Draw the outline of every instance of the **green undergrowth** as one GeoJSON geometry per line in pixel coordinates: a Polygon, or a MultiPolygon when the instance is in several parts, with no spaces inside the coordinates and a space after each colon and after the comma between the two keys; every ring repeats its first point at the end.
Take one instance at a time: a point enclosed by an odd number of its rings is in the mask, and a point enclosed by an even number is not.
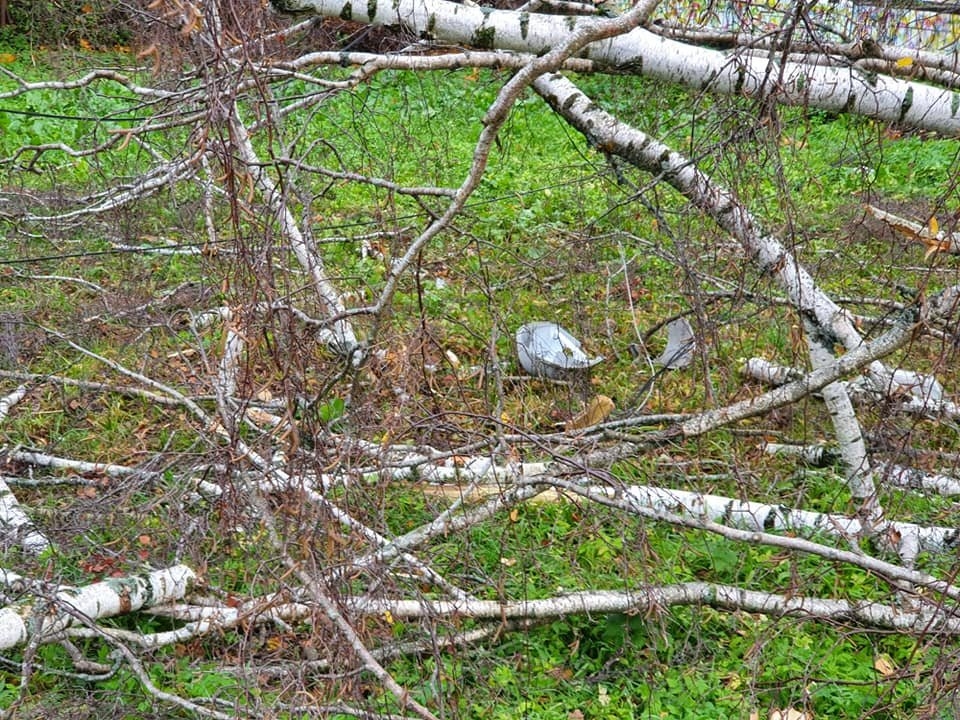
{"type": "MultiPolygon", "coordinates": [[[[490,657],[462,661],[456,658],[429,659],[392,669],[401,681],[428,674],[442,678],[440,688],[463,705],[447,709],[471,717],[563,719],[572,715],[599,718],[747,718],[758,712],[765,714],[783,707],[804,707],[816,716],[855,718],[877,709],[885,717],[899,717],[883,709],[894,704],[908,717],[918,706],[909,701],[910,682],[877,680],[876,658],[909,661],[912,648],[900,638],[869,638],[852,643],[832,631],[801,625],[785,631],[765,619],[697,609],[662,613],[655,618],[618,615],[557,622],[504,640],[490,657]],[[789,678],[806,676],[815,667],[819,676],[801,692],[791,689],[789,678]],[[474,688],[487,686],[481,695],[474,688]]],[[[430,692],[417,698],[430,704],[430,692]]]]}
{"type": "MultiPolygon", "coordinates": [[[[265,320],[237,315],[249,345],[241,380],[243,396],[286,400],[300,430],[290,469],[323,471],[358,459],[323,456],[323,433],[349,431],[382,443],[420,441],[447,448],[506,432],[554,432],[598,392],[615,399],[615,418],[631,413],[688,413],[742,399],[765,389],[738,372],[748,356],[807,367],[798,318],[779,301],[780,292],[726,236],[669,190],[603,156],[527,94],[520,99],[490,155],[487,173],[459,219],[419,253],[371,339],[372,361],[358,374],[316,346],[315,337],[279,313],[265,320]],[[558,320],[605,360],[582,388],[519,377],[512,333],[530,320],[558,320]],[[680,312],[691,318],[705,349],[692,366],[643,387],[665,342],[660,324],[680,312]]],[[[843,619],[831,625],[696,605],[624,614],[586,615],[497,632],[484,645],[423,653],[386,663],[397,679],[442,717],[545,718],[748,718],[790,706],[820,718],[917,717],[938,666],[955,651],[949,641],[865,632],[843,619]]],[[[197,190],[165,191],[100,223],[0,227],[0,368],[122,385],[135,383],[69,346],[58,334],[192,397],[211,416],[218,409],[212,386],[224,340],[222,323],[195,330],[189,320],[203,309],[281,300],[321,315],[269,213],[252,200],[216,206],[221,243],[207,248],[197,190]],[[117,249],[117,243],[205,249],[202,255],[170,255],[117,249]]],[[[956,143],[795,108],[767,117],[743,100],[704,98],[640,79],[579,78],[595,101],[695,159],[748,204],[763,227],[794,249],[828,291],[847,298],[867,334],[880,333],[893,312],[876,298],[904,301],[911,289],[934,290],[951,278],[943,260],[863,219],[863,203],[887,204],[922,223],[951,204],[956,143]]],[[[38,381],[2,424],[3,443],[91,461],[140,465],[150,472],[120,479],[93,472],[65,493],[37,486],[16,493],[59,548],[37,559],[5,554],[5,563],[21,572],[78,585],[178,560],[202,570],[208,588],[228,603],[275,590],[283,565],[221,468],[234,469],[239,460],[188,412],[121,393],[100,392],[38,381]],[[190,498],[196,476],[224,485],[220,499],[190,498]]],[[[264,158],[303,155],[303,167],[273,167],[352,308],[377,300],[393,262],[449,201],[309,174],[310,164],[407,185],[455,188],[463,181],[486,110],[508,74],[464,71],[430,75],[380,74],[350,94],[333,94],[302,117],[254,139],[264,158]]],[[[539,599],[588,588],[641,592],[652,585],[709,581],[773,593],[890,602],[891,586],[869,573],[811,556],[730,544],[715,535],[678,530],[567,499],[526,505],[458,534],[437,538],[425,554],[436,569],[479,599],[539,599]]],[[[700,438],[673,443],[614,467],[611,485],[651,484],[847,515],[857,512],[838,467],[809,468],[762,453],[764,441],[830,442],[829,418],[818,399],[811,399],[700,438]]],[[[157,685],[191,698],[217,696],[242,708],[345,697],[400,713],[375,680],[363,674],[310,678],[301,697],[275,676],[254,681],[241,673],[245,663],[298,663],[322,649],[353,657],[330,628],[312,620],[290,627],[245,627],[152,653],[146,669],[157,685]]],[[[0,156],[24,142],[81,143],[122,127],[131,100],[122,91],[10,98],[0,118],[0,156]]],[[[27,205],[41,186],[46,207],[63,209],[94,186],[142,171],[151,159],[133,145],[94,162],[52,153],[32,172],[8,163],[4,192],[27,205]]],[[[83,718],[108,708],[117,717],[174,717],[123,670],[97,682],[38,671],[25,704],[37,718],[60,703],[83,718]]],[[[296,494],[268,497],[292,554],[310,569],[340,567],[367,550],[367,542],[296,494]]],[[[449,505],[414,480],[369,482],[330,492],[332,498],[388,538],[420,526],[449,505]]],[[[871,443],[891,453],[906,435],[928,452],[956,448],[953,425],[865,409],[871,443]]],[[[474,629],[480,624],[460,617],[446,625],[380,616],[357,624],[370,644],[474,629]]],[[[957,524],[952,501],[885,489],[882,500],[892,516],[948,526],[957,524]]],[[[948,389],[957,385],[956,353],[947,346],[915,343],[896,362],[937,372],[948,389]]],[[[441,589],[399,572],[386,589],[440,598],[441,589]]],[[[234,431],[266,456],[285,440],[246,425],[234,431]]],[[[139,616],[114,620],[117,628],[171,629],[167,621],[139,616]]],[[[363,592],[387,580],[360,572],[336,590],[363,592]]],[[[13,702],[19,681],[16,667],[1,676],[0,707],[13,702]]],[[[65,650],[43,647],[43,669],[69,669],[65,650]]],[[[919,566],[947,574],[952,560],[921,555],[919,566]]],[[[20,58],[14,69],[34,79],[50,70],[20,58]]],[[[108,664],[110,648],[92,641],[81,649],[108,664]]],[[[542,460],[536,445],[513,449],[523,459],[542,460]]],[[[277,94],[279,103],[308,89],[294,83],[277,94]]],[[[173,132],[157,148],[182,148],[186,139],[173,132]]],[[[360,334],[372,333],[373,323],[359,317],[360,334]]]]}
{"type": "MultiPolygon", "coordinates": [[[[613,613],[556,621],[506,637],[479,657],[441,656],[402,661],[391,666],[398,679],[410,681],[426,673],[440,678],[442,693],[434,686],[416,699],[438,708],[442,696],[460,701],[459,711],[474,718],[491,693],[496,704],[489,710],[497,718],[565,718],[578,711],[596,718],[647,717],[691,718],[742,717],[783,707],[803,707],[816,716],[853,718],[880,707],[884,717],[909,717],[918,700],[911,698],[914,679],[885,676],[876,668],[915,662],[916,642],[903,636],[849,635],[849,629],[800,621],[788,622],[745,612],[731,613],[698,604],[691,607],[656,607],[630,615],[613,613]],[[804,690],[798,690],[793,680],[808,677],[804,690]]],[[[890,588],[867,573],[815,558],[791,557],[768,548],[734,548],[722,540],[700,533],[676,531],[568,502],[534,505],[512,515],[509,524],[498,521],[477,526],[467,536],[441,543],[432,557],[448,576],[471,578],[479,585],[466,588],[482,597],[536,600],[585,586],[642,593],[646,587],[704,580],[796,595],[839,595],[853,601],[886,599],[890,588]]]]}

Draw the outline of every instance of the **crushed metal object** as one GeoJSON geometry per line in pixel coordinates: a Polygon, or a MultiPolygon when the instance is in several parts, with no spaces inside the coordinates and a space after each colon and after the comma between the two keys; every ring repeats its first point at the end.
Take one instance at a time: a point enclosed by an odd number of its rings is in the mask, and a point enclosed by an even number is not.
{"type": "Polygon", "coordinates": [[[525,324],[518,329],[515,336],[517,353],[520,365],[525,372],[533,376],[554,379],[564,379],[594,366],[602,361],[603,357],[590,357],[584,351],[580,342],[557,323],[540,321],[525,324]]]}

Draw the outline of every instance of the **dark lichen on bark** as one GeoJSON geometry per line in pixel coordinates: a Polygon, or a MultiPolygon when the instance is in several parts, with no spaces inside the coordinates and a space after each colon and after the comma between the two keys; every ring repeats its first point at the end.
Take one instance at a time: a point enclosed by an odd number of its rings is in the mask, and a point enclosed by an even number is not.
{"type": "Polygon", "coordinates": [[[912,107],[913,101],[913,87],[908,87],[901,103],[900,114],[900,122],[904,119],[912,107]]]}
{"type": "Polygon", "coordinates": [[[494,45],[496,33],[495,29],[491,27],[483,27],[476,30],[472,36],[470,44],[478,48],[488,50],[494,49],[494,45]]]}

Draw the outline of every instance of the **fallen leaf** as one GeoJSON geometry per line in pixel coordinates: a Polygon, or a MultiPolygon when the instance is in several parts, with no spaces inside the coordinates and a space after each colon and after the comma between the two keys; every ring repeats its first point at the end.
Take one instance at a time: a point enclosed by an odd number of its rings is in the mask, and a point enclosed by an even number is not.
{"type": "Polygon", "coordinates": [[[567,431],[588,428],[603,422],[608,417],[615,407],[612,399],[604,395],[598,395],[591,399],[585,408],[566,423],[564,427],[567,431]]]}
{"type": "Polygon", "coordinates": [[[741,676],[737,673],[729,673],[726,678],[724,683],[726,687],[732,690],[738,690],[742,685],[742,680],[741,676]]]}
{"type": "Polygon", "coordinates": [[[896,670],[896,665],[890,656],[886,654],[881,654],[876,657],[874,661],[874,669],[885,677],[889,677],[895,674],[896,670]]]}
{"type": "Polygon", "coordinates": [[[813,720],[813,716],[807,712],[794,709],[795,708],[787,708],[785,709],[775,709],[770,712],[768,720],[813,720]]]}

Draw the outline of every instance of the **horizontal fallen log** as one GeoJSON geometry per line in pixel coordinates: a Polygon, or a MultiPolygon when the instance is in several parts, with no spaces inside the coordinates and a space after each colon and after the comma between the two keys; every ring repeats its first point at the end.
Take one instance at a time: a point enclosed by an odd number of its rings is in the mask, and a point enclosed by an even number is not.
{"type": "Polygon", "coordinates": [[[894,582],[925,588],[954,601],[960,601],[960,587],[930,574],[868,554],[860,548],[857,541],[871,530],[873,535],[882,537],[898,550],[908,545],[913,557],[920,549],[934,552],[952,550],[960,543],[960,528],[926,527],[911,523],[885,521],[870,529],[860,519],[837,514],[820,513],[693,492],[640,485],[617,488],[586,483],[584,479],[555,477],[538,481],[591,501],[657,522],[664,522],[689,529],[706,531],[736,542],[780,548],[858,567],[894,582]],[[849,544],[852,551],[802,537],[814,533],[831,536],[849,544]]]}
{"type": "Polygon", "coordinates": [[[396,618],[466,617],[491,620],[550,619],[573,615],[604,613],[650,614],[676,606],[704,605],[721,609],[809,619],[853,622],[862,626],[900,631],[944,633],[955,635],[960,633],[960,621],[946,608],[929,608],[913,611],[868,600],[856,601],[825,599],[747,590],[741,587],[702,582],[690,582],[622,591],[586,591],[537,600],[497,601],[472,600],[468,601],[394,600],[383,598],[356,597],[344,599],[350,611],[371,615],[391,615],[396,618]]]}
{"type": "Polygon", "coordinates": [[[0,650],[12,648],[30,641],[52,642],[67,628],[89,621],[130,613],[150,606],[176,601],[183,598],[195,580],[195,572],[184,564],[141,574],[107,580],[78,588],[60,588],[48,598],[34,597],[0,609],[0,650]]]}
{"type": "MultiPolygon", "coordinates": [[[[871,366],[872,374],[855,378],[845,384],[853,399],[872,398],[882,401],[895,401],[898,410],[905,413],[929,417],[960,418],[960,405],[948,399],[943,388],[935,376],[908,370],[871,366]]],[[[798,369],[773,363],[763,358],[754,357],[747,360],[741,367],[740,372],[745,376],[776,387],[804,379],[804,373],[798,369]]]]}
{"type": "MultiPolygon", "coordinates": [[[[955,94],[949,90],[886,76],[859,72],[853,67],[832,67],[819,64],[784,62],[772,73],[769,58],[717,51],[689,45],[656,35],[641,26],[613,38],[593,42],[577,54],[617,73],[636,73],[655,80],[697,87],[698,91],[765,99],[783,104],[815,108],[831,112],[853,113],[885,122],[901,123],[955,137],[960,131],[960,119],[953,104],[955,94]]],[[[418,37],[434,39],[444,44],[536,54],[555,48],[570,36],[599,25],[604,20],[590,17],[551,15],[500,10],[440,0],[397,0],[391,3],[370,3],[360,8],[349,0],[270,0],[275,9],[284,13],[310,12],[324,16],[346,18],[376,26],[400,27],[418,37]]]]}
{"type": "MultiPolygon", "coordinates": [[[[614,613],[649,614],[680,606],[707,606],[732,611],[744,611],[777,617],[786,616],[804,619],[852,623],[865,628],[877,628],[897,631],[960,635],[960,621],[949,607],[925,605],[910,608],[868,600],[852,601],[749,590],[735,586],[703,582],[689,582],[664,585],[654,585],[625,590],[589,590],[532,600],[483,600],[471,598],[448,600],[419,598],[407,599],[348,595],[341,601],[350,614],[369,616],[391,616],[397,619],[457,617],[499,621],[548,620],[579,615],[614,613]]],[[[178,605],[168,607],[163,614],[187,622],[181,629],[139,638],[127,631],[120,631],[118,638],[148,647],[158,647],[212,632],[221,632],[235,627],[242,622],[255,624],[299,621],[312,617],[318,609],[312,602],[278,602],[278,596],[253,599],[236,607],[221,607],[178,605]]]]}
{"type": "Polygon", "coordinates": [[[881,462],[876,464],[875,469],[883,482],[891,486],[906,489],[934,493],[944,496],[953,496],[960,495],[960,478],[940,473],[928,472],[917,468],[900,466],[892,463],[881,462]]]}

